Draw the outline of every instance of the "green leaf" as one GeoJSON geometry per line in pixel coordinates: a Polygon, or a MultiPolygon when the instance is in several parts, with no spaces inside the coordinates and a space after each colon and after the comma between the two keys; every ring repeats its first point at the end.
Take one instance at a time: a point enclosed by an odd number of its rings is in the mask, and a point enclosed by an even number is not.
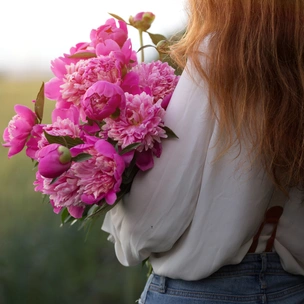
{"type": "Polygon", "coordinates": [[[71,226],[78,222],[78,219],[73,219],[70,224],[71,226]]]}
{"type": "Polygon", "coordinates": [[[110,138],[108,138],[107,140],[111,145],[112,143],[113,147],[116,147],[117,143],[118,142],[110,138]]]}
{"type": "Polygon", "coordinates": [[[68,212],[67,208],[64,208],[62,212],[61,213],[61,223],[62,225],[66,223],[66,221],[70,216],[69,212],[68,212]]]}
{"type": "Polygon", "coordinates": [[[71,148],[77,145],[85,143],[79,138],[72,138],[68,136],[55,136],[51,135],[44,131],[44,134],[46,138],[50,144],[55,143],[62,145],[68,148],[71,148]]]}
{"type": "Polygon", "coordinates": [[[142,261],[142,267],[146,266],[148,269],[147,273],[147,277],[148,277],[152,274],[153,270],[152,266],[149,260],[149,257],[147,258],[146,259],[142,261]]]}
{"type": "Polygon", "coordinates": [[[86,59],[97,57],[98,56],[94,53],[88,52],[78,52],[80,53],[76,53],[68,57],[71,58],[86,59]]]}
{"type": "Polygon", "coordinates": [[[131,151],[134,150],[142,144],[140,143],[135,143],[128,145],[128,146],[121,150],[119,154],[122,155],[131,151]]]}
{"type": "Polygon", "coordinates": [[[130,170],[126,170],[128,169],[128,167],[125,171],[123,175],[122,184],[128,185],[131,184],[135,176],[139,170],[140,169],[136,166],[135,166],[130,170]]]}
{"type": "Polygon", "coordinates": [[[137,50],[137,54],[138,53],[142,50],[146,48],[151,47],[157,50],[157,48],[153,45],[145,45],[141,47],[137,50]]]}
{"type": "Polygon", "coordinates": [[[90,154],[86,153],[82,153],[78,155],[77,156],[72,158],[72,161],[76,162],[80,162],[85,161],[91,158],[93,156],[90,154]]]}
{"type": "Polygon", "coordinates": [[[154,44],[157,45],[160,41],[165,40],[167,40],[166,37],[160,34],[153,34],[149,32],[147,32],[151,39],[154,44]]]}
{"type": "Polygon", "coordinates": [[[86,117],[87,123],[88,125],[93,126],[94,124],[98,124],[99,126],[99,123],[98,122],[94,120],[89,118],[90,117],[86,117]]]}
{"type": "Polygon", "coordinates": [[[101,206],[95,205],[94,205],[88,210],[87,215],[88,217],[95,213],[100,207],[101,206]]]}
{"type": "Polygon", "coordinates": [[[60,177],[56,177],[54,178],[53,178],[50,184],[51,185],[55,183],[58,179],[60,177]]]}
{"type": "Polygon", "coordinates": [[[86,221],[88,220],[104,214],[110,210],[115,206],[118,201],[118,198],[113,205],[109,205],[106,203],[104,203],[100,206],[94,210],[93,209],[92,213],[88,214],[84,221],[86,221]]]}
{"type": "Polygon", "coordinates": [[[43,117],[44,105],[44,82],[43,82],[37,95],[35,103],[35,113],[39,121],[40,124],[41,122],[43,117]]]}
{"type": "Polygon", "coordinates": [[[168,137],[169,138],[178,138],[178,136],[169,128],[165,126],[165,127],[162,128],[165,130],[168,137]]]}
{"type": "Polygon", "coordinates": [[[149,259],[149,256],[148,258],[144,259],[141,264],[143,268],[146,264],[146,263],[149,259]]]}
{"type": "Polygon", "coordinates": [[[42,203],[45,203],[48,198],[49,200],[49,196],[44,194],[42,198],[42,203]]]}
{"type": "Polygon", "coordinates": [[[118,118],[120,116],[120,112],[121,112],[119,108],[116,108],[115,112],[110,115],[111,118],[114,119],[118,118]]]}
{"type": "Polygon", "coordinates": [[[169,49],[169,46],[170,44],[168,40],[162,40],[158,42],[156,46],[157,51],[161,54],[167,54],[169,49]]]}
{"type": "Polygon", "coordinates": [[[110,15],[116,19],[124,22],[127,24],[128,24],[123,18],[115,14],[109,13],[109,15],[110,15]]]}

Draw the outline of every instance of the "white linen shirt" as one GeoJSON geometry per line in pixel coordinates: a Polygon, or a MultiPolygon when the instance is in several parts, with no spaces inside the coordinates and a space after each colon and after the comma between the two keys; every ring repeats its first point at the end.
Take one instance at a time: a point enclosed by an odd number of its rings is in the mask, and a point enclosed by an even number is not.
{"type": "MultiPolygon", "coordinates": [[[[221,148],[217,144],[218,124],[210,108],[207,85],[189,65],[189,70],[194,78],[193,80],[185,69],[174,92],[165,116],[165,125],[171,128],[177,135],[179,139],[168,139],[163,141],[163,151],[161,157],[155,160],[155,166],[147,172],[139,172],[135,178],[130,192],[110,211],[106,215],[102,229],[110,234],[109,239],[114,242],[117,259],[125,266],[136,265],[148,257],[156,274],[176,279],[195,280],[207,277],[225,265],[239,263],[246,254],[270,204],[275,205],[277,200],[285,201],[283,195],[277,193],[264,171],[256,162],[252,165],[248,159],[245,147],[240,150],[238,146],[231,148],[221,159],[214,160],[221,148]]],[[[279,255],[286,271],[296,274],[304,275],[304,218],[303,194],[294,189],[285,205],[283,214],[278,225],[274,248],[279,255]]],[[[266,231],[261,234],[258,252],[262,252],[270,232],[266,231]]]]}

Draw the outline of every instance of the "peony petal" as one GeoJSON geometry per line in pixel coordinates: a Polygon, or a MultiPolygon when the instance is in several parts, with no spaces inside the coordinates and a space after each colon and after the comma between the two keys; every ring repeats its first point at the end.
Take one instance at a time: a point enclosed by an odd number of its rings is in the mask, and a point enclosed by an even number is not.
{"type": "Polygon", "coordinates": [[[153,154],[158,158],[161,156],[162,150],[162,144],[158,142],[155,142],[153,147],[152,150],[153,154]]]}
{"type": "Polygon", "coordinates": [[[61,144],[52,143],[54,144],[50,144],[44,147],[40,150],[39,151],[37,156],[39,157],[37,158],[41,158],[44,157],[50,153],[51,152],[57,149],[60,145],[61,144]]]}
{"type": "Polygon", "coordinates": [[[70,150],[72,157],[75,157],[80,154],[85,152],[87,150],[93,147],[94,144],[82,144],[75,146],[71,148],[70,149],[70,150]]]}
{"type": "Polygon", "coordinates": [[[54,59],[56,60],[51,61],[51,69],[55,76],[60,79],[64,78],[65,75],[67,71],[66,70],[66,65],[67,63],[65,58],[61,57],[59,58],[54,59]]]}
{"type": "Polygon", "coordinates": [[[46,97],[51,100],[58,100],[61,95],[60,90],[60,85],[63,84],[62,80],[57,78],[52,78],[50,81],[46,82],[44,88],[46,97]]]}
{"type": "Polygon", "coordinates": [[[107,193],[105,197],[106,202],[110,205],[113,205],[115,202],[117,198],[117,196],[115,192],[113,191],[111,191],[107,193]]]}
{"type": "Polygon", "coordinates": [[[16,104],[14,107],[15,112],[21,117],[25,119],[29,124],[34,125],[36,120],[36,116],[34,112],[27,107],[22,105],[16,104]]]}
{"type": "Polygon", "coordinates": [[[124,161],[126,167],[128,167],[130,164],[134,156],[134,152],[136,151],[132,150],[131,151],[126,153],[122,155],[121,156],[124,161]]]}
{"type": "Polygon", "coordinates": [[[136,164],[139,168],[141,171],[145,171],[150,169],[154,166],[154,162],[152,152],[153,151],[149,150],[147,151],[137,152],[136,155],[136,164]]]}
{"type": "Polygon", "coordinates": [[[111,144],[106,141],[102,139],[101,139],[97,141],[95,145],[95,149],[102,155],[108,156],[111,157],[114,155],[112,154],[117,154],[116,150],[115,149],[111,144]]]}
{"type": "Polygon", "coordinates": [[[133,72],[129,72],[124,78],[123,82],[121,85],[122,89],[126,92],[134,95],[136,94],[140,94],[142,91],[139,86],[139,76],[137,73],[133,72]]]}
{"type": "Polygon", "coordinates": [[[168,94],[163,98],[163,99],[161,103],[161,107],[165,109],[166,110],[173,94],[173,92],[172,92],[168,94]]]}
{"type": "Polygon", "coordinates": [[[108,39],[102,42],[103,43],[98,43],[96,47],[96,55],[99,56],[101,56],[99,55],[105,56],[109,55],[112,51],[120,51],[120,47],[119,46],[115,41],[111,39],[108,39]]]}
{"type": "Polygon", "coordinates": [[[75,106],[71,105],[70,106],[69,108],[57,108],[53,110],[52,115],[52,122],[58,121],[57,120],[58,116],[59,117],[62,119],[67,119],[67,118],[77,125],[79,124],[79,111],[75,106]]]}
{"type": "Polygon", "coordinates": [[[10,158],[15,155],[22,151],[24,147],[25,143],[25,140],[21,141],[19,141],[15,139],[14,138],[11,142],[11,145],[9,149],[8,156],[10,158]]]}
{"type": "Polygon", "coordinates": [[[55,206],[54,201],[52,200],[50,200],[50,202],[53,207],[53,209],[54,213],[59,214],[59,213],[62,209],[62,207],[59,207],[55,206]]]}
{"type": "Polygon", "coordinates": [[[8,127],[6,128],[5,129],[3,133],[3,139],[5,142],[9,142],[10,141],[9,130],[8,132],[8,127]]]}
{"type": "Polygon", "coordinates": [[[82,131],[83,131],[88,134],[94,134],[101,131],[100,127],[95,121],[92,125],[86,124],[82,125],[82,131]]]}
{"type": "Polygon", "coordinates": [[[68,206],[67,208],[71,216],[73,216],[75,218],[81,218],[84,210],[85,208],[82,206],[68,206]]]}
{"type": "Polygon", "coordinates": [[[89,195],[84,193],[84,194],[81,195],[81,201],[86,204],[91,205],[92,205],[100,201],[104,196],[104,194],[101,195],[96,198],[92,195],[89,195]]]}

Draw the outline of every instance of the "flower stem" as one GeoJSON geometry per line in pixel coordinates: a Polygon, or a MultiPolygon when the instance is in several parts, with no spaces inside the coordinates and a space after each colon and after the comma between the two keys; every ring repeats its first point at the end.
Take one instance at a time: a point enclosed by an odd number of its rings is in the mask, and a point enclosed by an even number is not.
{"type": "Polygon", "coordinates": [[[143,32],[144,31],[140,30],[139,31],[140,47],[142,48],[141,50],[141,62],[144,62],[144,49],[141,47],[143,47],[143,32]]]}

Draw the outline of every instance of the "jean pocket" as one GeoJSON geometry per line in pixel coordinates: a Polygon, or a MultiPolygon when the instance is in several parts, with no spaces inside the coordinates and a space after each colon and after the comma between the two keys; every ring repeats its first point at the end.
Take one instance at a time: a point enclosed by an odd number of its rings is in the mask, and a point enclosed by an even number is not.
{"type": "Polygon", "coordinates": [[[144,289],[139,300],[138,304],[145,304],[148,290],[149,290],[149,288],[154,276],[153,272],[149,277],[147,281],[144,289]]]}

